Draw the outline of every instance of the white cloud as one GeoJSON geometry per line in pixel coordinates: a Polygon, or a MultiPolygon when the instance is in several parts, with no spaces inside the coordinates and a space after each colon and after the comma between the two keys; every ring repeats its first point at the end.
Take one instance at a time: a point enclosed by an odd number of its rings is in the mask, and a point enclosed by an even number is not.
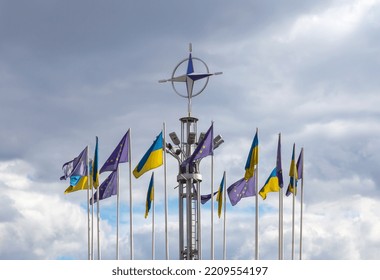
{"type": "Polygon", "coordinates": [[[307,13],[296,18],[290,30],[284,34],[279,35],[276,39],[283,43],[288,42],[310,40],[314,42],[317,40],[324,40],[325,45],[327,40],[330,44],[338,43],[348,35],[354,32],[363,19],[372,8],[379,3],[377,0],[370,0],[366,1],[360,0],[354,1],[336,1],[333,5],[315,13],[307,13]]]}

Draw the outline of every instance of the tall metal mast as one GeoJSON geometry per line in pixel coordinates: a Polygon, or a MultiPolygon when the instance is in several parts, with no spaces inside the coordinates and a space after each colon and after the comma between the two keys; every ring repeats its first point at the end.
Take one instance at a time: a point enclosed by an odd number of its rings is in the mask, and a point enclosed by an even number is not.
{"type": "MultiPolygon", "coordinates": [[[[210,73],[208,67],[204,61],[198,58],[192,56],[192,47],[190,43],[189,50],[189,57],[182,60],[174,69],[171,78],[166,80],[159,80],[160,83],[167,82],[171,82],[174,92],[182,97],[187,98],[188,102],[188,116],[180,119],[181,123],[181,135],[179,140],[175,132],[169,134],[174,146],[168,142],[166,145],[166,151],[178,160],[179,166],[177,179],[178,185],[179,213],[179,259],[186,260],[193,260],[202,259],[201,252],[201,232],[200,193],[202,178],[199,168],[199,161],[181,168],[181,163],[192,155],[197,145],[201,140],[203,133],[198,138],[197,123],[198,119],[191,116],[191,105],[192,98],[199,95],[206,88],[210,76],[215,75],[222,74],[222,72],[210,73]],[[205,72],[194,72],[194,61],[199,62],[205,68],[205,72]],[[187,69],[186,73],[178,76],[176,74],[180,66],[187,62],[187,69]],[[204,84],[197,92],[193,92],[194,88],[194,81],[203,80],[204,84]],[[186,84],[186,93],[184,94],[177,90],[176,85],[178,82],[186,84]]],[[[220,136],[213,139],[218,141],[223,142],[220,136]]]]}

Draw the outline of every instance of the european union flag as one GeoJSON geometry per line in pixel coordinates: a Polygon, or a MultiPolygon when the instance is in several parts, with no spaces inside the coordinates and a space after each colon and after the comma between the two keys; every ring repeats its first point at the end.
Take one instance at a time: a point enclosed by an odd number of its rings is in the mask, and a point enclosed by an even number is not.
{"type": "Polygon", "coordinates": [[[96,144],[95,149],[93,162],[92,167],[92,175],[93,185],[96,189],[99,185],[99,178],[98,161],[98,138],[96,135],[96,144]]]}
{"type": "Polygon", "coordinates": [[[204,138],[198,144],[192,155],[185,160],[181,165],[181,167],[186,167],[187,164],[189,164],[194,161],[213,154],[213,124],[212,124],[206,133],[204,138]]]}
{"type": "Polygon", "coordinates": [[[100,174],[106,171],[115,171],[117,168],[119,163],[129,162],[128,161],[129,152],[128,150],[129,142],[128,144],[129,138],[129,130],[128,130],[110,156],[104,164],[100,170],[100,174]]]}
{"type": "Polygon", "coordinates": [[[227,190],[228,195],[232,206],[236,205],[241,199],[241,198],[246,197],[255,196],[256,192],[255,193],[256,187],[256,175],[254,174],[248,181],[243,178],[232,184],[227,190]]]}
{"type": "Polygon", "coordinates": [[[297,171],[298,179],[303,179],[303,148],[302,148],[297,161],[297,171]]]}
{"type": "Polygon", "coordinates": [[[94,195],[94,197],[90,199],[90,204],[97,201],[98,196],[99,194],[99,200],[102,200],[111,196],[117,194],[118,176],[118,169],[117,169],[111,173],[103,182],[98,189],[94,195]]]}
{"type": "MultiPolygon", "coordinates": [[[[201,204],[205,204],[206,203],[211,199],[211,194],[206,194],[208,195],[201,195],[201,204]]],[[[213,195],[215,196],[218,192],[217,190],[213,195]]]]}

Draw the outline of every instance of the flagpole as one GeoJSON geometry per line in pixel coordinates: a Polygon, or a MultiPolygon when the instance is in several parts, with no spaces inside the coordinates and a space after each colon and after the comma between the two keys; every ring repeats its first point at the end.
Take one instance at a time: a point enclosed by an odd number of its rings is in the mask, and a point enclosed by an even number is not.
{"type": "Polygon", "coordinates": [[[164,145],[163,149],[164,155],[164,193],[165,221],[165,252],[166,260],[169,260],[169,249],[168,230],[168,204],[167,185],[167,165],[166,160],[167,162],[166,155],[166,125],[164,121],[163,126],[163,135],[164,145]]]}
{"type": "Polygon", "coordinates": [[[155,206],[154,183],[154,171],[152,175],[153,177],[153,186],[151,192],[153,192],[153,199],[151,200],[152,206],[152,260],[155,260],[155,206]]]}
{"type": "MultiPolygon", "coordinates": [[[[214,156],[212,152],[211,157],[211,260],[214,260],[214,173],[214,156]]],[[[213,141],[213,140],[214,139],[210,140],[213,141]]],[[[213,126],[213,121],[212,124],[213,126]]]]}
{"type": "MultiPolygon", "coordinates": [[[[95,188],[99,187],[99,183],[98,158],[98,137],[96,136],[95,154],[94,155],[93,163],[91,164],[92,168],[92,174],[91,178],[92,188],[92,207],[94,207],[94,188],[95,188]],[[95,179],[96,184],[94,184],[94,177],[95,179]],[[95,168],[96,165],[96,170],[95,168]]],[[[97,259],[100,260],[100,207],[98,195],[97,196],[97,259]]],[[[94,248],[93,250],[93,260],[94,258],[94,248]]],[[[94,227],[93,230],[94,232],[94,227]]]]}
{"type": "Polygon", "coordinates": [[[292,158],[293,172],[293,189],[292,208],[292,260],[294,260],[295,250],[295,206],[296,188],[296,179],[297,181],[296,175],[297,169],[295,160],[295,143],[293,147],[294,163],[292,158]]]}
{"type": "Polygon", "coordinates": [[[227,193],[226,188],[227,184],[226,183],[226,172],[225,170],[223,175],[224,177],[224,184],[223,189],[224,187],[223,200],[223,216],[224,214],[223,221],[223,260],[226,260],[226,191],[227,193]]]}
{"type": "Polygon", "coordinates": [[[97,250],[98,260],[102,259],[101,258],[101,254],[100,243],[100,211],[99,194],[99,190],[98,188],[97,201],[97,246],[98,252],[97,250]]]}
{"type": "Polygon", "coordinates": [[[88,184],[88,188],[86,194],[87,192],[87,210],[88,226],[88,260],[91,260],[91,235],[90,230],[91,232],[90,225],[90,211],[89,198],[90,194],[89,189],[89,182],[88,184]]]}
{"type": "Polygon", "coordinates": [[[279,195],[279,245],[279,257],[278,255],[279,260],[283,260],[283,188],[280,188],[279,195]]]}
{"type": "MultiPolygon", "coordinates": [[[[255,217],[255,259],[258,260],[259,258],[259,209],[258,190],[258,174],[259,162],[258,160],[257,164],[255,172],[256,172],[255,193],[255,217]]],[[[258,136],[258,128],[256,128],[256,133],[258,136]]]]}
{"type": "Polygon", "coordinates": [[[197,212],[198,218],[197,223],[198,233],[197,231],[198,236],[197,236],[199,252],[198,251],[198,256],[199,260],[202,260],[202,244],[201,240],[202,240],[201,215],[201,197],[200,188],[200,184],[201,183],[197,182],[197,204],[197,212]]]}
{"type": "Polygon", "coordinates": [[[119,178],[119,168],[117,165],[117,203],[116,212],[117,210],[116,217],[116,260],[119,260],[119,205],[120,195],[119,178]]]}
{"type": "Polygon", "coordinates": [[[90,194],[89,191],[90,185],[89,178],[90,180],[89,169],[89,159],[88,154],[89,150],[89,146],[86,147],[87,156],[86,160],[87,170],[87,207],[87,211],[88,229],[88,260],[92,259],[91,258],[90,238],[90,207],[89,203],[90,197],[89,199],[90,194]]]}
{"type": "Polygon", "coordinates": [[[299,255],[299,259],[302,260],[302,239],[303,221],[303,207],[304,189],[303,187],[304,181],[303,167],[304,161],[303,159],[304,155],[304,150],[305,149],[301,148],[302,157],[301,159],[302,167],[301,165],[302,170],[302,174],[301,189],[301,198],[300,205],[301,203],[300,214],[300,240],[299,255]]]}
{"type": "MultiPolygon", "coordinates": [[[[294,185],[293,191],[292,206],[292,260],[294,260],[295,250],[295,192],[294,194],[296,186],[294,185]]],[[[295,181],[295,179],[293,180],[295,181]]],[[[295,184],[295,182],[293,183],[295,184]]]]}
{"type": "Polygon", "coordinates": [[[133,208],[132,189],[132,169],[131,156],[132,158],[131,151],[131,130],[129,127],[128,134],[128,152],[129,172],[129,184],[130,210],[130,259],[133,260],[134,258],[134,250],[133,231],[133,208]]]}
{"type": "MultiPolygon", "coordinates": [[[[92,203],[91,206],[91,259],[94,260],[94,203],[92,203]]],[[[91,192],[91,194],[92,199],[94,194],[93,189],[93,180],[91,172],[89,177],[91,192]]],[[[90,160],[91,169],[92,169],[93,163],[91,159],[90,160]]],[[[93,173],[93,170],[92,171],[93,173]]]]}
{"type": "MultiPolygon", "coordinates": [[[[279,256],[279,260],[283,260],[283,186],[280,186],[279,197],[279,256]]],[[[281,133],[279,133],[279,144],[281,141],[281,133]]]]}

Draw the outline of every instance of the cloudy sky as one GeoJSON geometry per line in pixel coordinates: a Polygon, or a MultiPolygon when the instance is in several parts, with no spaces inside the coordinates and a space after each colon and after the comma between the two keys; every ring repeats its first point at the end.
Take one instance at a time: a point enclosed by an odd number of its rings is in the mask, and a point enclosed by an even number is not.
{"type": "MultiPolygon", "coordinates": [[[[216,188],[225,170],[227,174],[227,185],[243,177],[245,161],[257,127],[259,131],[260,158],[259,183],[261,188],[275,164],[278,132],[282,135],[282,163],[287,184],[292,145],[296,143],[296,154],[303,147],[305,151],[303,239],[303,259],[380,260],[380,176],[378,171],[380,138],[380,81],[378,75],[380,64],[380,0],[269,1],[193,1],[187,3],[173,0],[113,1],[0,0],[0,193],[0,259],[87,259],[87,224],[86,191],[64,195],[68,182],[60,181],[62,163],[74,159],[88,144],[92,153],[98,135],[100,164],[104,162],[125,133],[130,127],[132,136],[132,163],[134,167],[166,123],[166,132],[180,132],[180,118],[187,115],[187,101],[175,94],[169,83],[161,84],[157,80],[169,78],[178,62],[188,57],[190,41],[193,46],[193,56],[204,60],[212,72],[222,71],[223,75],[211,77],[205,92],[193,99],[192,116],[199,118],[198,131],[206,131],[214,120],[214,134],[221,134],[226,142],[214,152],[214,179],[216,188]]],[[[245,198],[237,206],[227,208],[227,259],[254,259],[254,198],[245,198]]],[[[144,219],[144,201],[150,174],[146,173],[138,180],[132,178],[135,259],[150,259],[151,219],[144,219]]],[[[260,259],[277,259],[278,219],[278,195],[273,193],[264,201],[260,200],[260,259]]],[[[178,259],[178,214],[176,182],[177,168],[175,159],[168,157],[169,221],[170,258],[178,259]]],[[[102,258],[115,259],[116,197],[101,202],[101,235],[102,258]]],[[[120,259],[129,259],[129,223],[128,164],[122,164],[120,172],[120,259]]],[[[156,169],[156,258],[164,258],[163,167],[156,169]]],[[[284,258],[291,259],[292,198],[284,198],[284,258]]],[[[203,258],[210,259],[210,207],[205,205],[202,209],[203,258]]],[[[215,259],[222,258],[222,220],[215,218],[215,259]]],[[[202,160],[203,193],[209,193],[211,177],[211,159],[202,160]]],[[[297,195],[296,208],[296,253],[298,257],[299,199],[297,195]]]]}

